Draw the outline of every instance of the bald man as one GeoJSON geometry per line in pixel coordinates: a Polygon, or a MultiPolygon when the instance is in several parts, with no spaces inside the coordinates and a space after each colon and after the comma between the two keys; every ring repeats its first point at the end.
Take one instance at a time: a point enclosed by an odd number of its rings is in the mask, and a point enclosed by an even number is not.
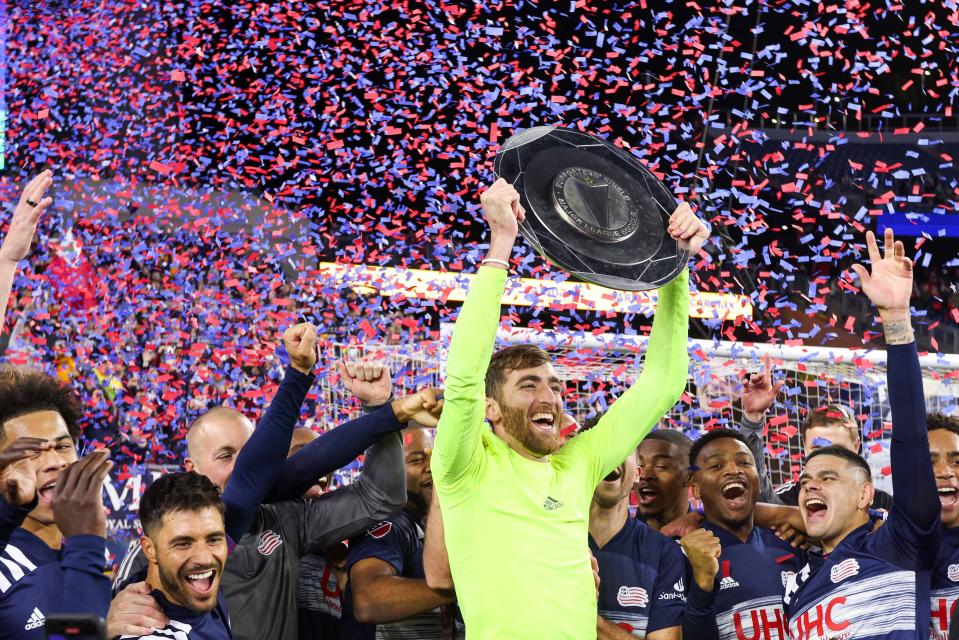
{"type": "MultiPolygon", "coordinates": [[[[238,640],[296,640],[298,633],[296,598],[300,559],[313,549],[321,549],[361,532],[402,507],[406,501],[404,452],[398,431],[412,418],[434,424],[437,420],[422,408],[436,404],[431,393],[423,392],[389,402],[393,386],[387,370],[380,368],[340,371],[345,385],[368,406],[383,405],[362,417],[325,434],[290,457],[266,501],[283,500],[259,506],[253,523],[229,556],[220,585],[229,606],[233,635],[238,640]],[[376,439],[366,452],[363,474],[353,484],[313,500],[301,499],[317,479],[354,459],[372,439],[376,439]]],[[[252,421],[233,409],[219,406],[205,413],[191,426],[187,436],[188,456],[183,467],[206,476],[223,489],[231,479],[234,463],[253,432],[252,421]]],[[[292,432],[310,385],[289,387],[284,380],[270,408],[279,402],[292,432]]],[[[141,579],[145,560],[135,547],[122,562],[115,581],[115,590],[141,579]]]]}

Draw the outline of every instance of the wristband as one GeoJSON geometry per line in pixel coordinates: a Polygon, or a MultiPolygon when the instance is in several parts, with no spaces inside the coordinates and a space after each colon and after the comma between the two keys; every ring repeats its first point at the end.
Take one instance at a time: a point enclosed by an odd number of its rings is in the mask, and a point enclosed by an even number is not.
{"type": "Polygon", "coordinates": [[[482,260],[480,264],[483,265],[490,263],[500,265],[504,267],[508,272],[510,268],[508,261],[492,258],[487,258],[482,260]]]}

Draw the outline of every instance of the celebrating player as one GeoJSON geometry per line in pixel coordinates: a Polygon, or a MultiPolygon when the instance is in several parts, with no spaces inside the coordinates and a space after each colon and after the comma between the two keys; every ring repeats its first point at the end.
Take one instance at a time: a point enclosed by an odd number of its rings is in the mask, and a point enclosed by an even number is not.
{"type": "Polygon", "coordinates": [[[54,180],[51,170],[45,170],[31,180],[25,187],[15,208],[8,231],[0,247],[0,333],[4,325],[5,313],[12,287],[18,263],[26,258],[30,250],[39,220],[44,211],[52,204],[52,198],[45,195],[54,180]]]}
{"type": "Polygon", "coordinates": [[[51,614],[86,614],[105,615],[110,602],[109,581],[105,576],[106,522],[101,494],[103,482],[111,466],[106,450],[96,450],[78,461],[76,444],[80,406],[72,392],[42,373],[10,368],[0,371],[0,638],[37,639],[44,638],[44,619],[51,614]]]}
{"type": "Polygon", "coordinates": [[[455,593],[431,589],[426,583],[422,560],[425,523],[432,500],[433,484],[430,468],[434,437],[427,428],[411,428],[403,435],[406,458],[406,485],[409,498],[406,507],[386,520],[370,527],[365,534],[351,541],[346,564],[349,578],[344,596],[344,617],[340,638],[358,640],[378,638],[417,638],[421,640],[463,638],[462,625],[455,629],[455,593]]]}
{"type": "Polygon", "coordinates": [[[951,629],[950,620],[954,613],[959,595],[959,519],[959,419],[941,414],[930,414],[927,419],[927,427],[931,456],[941,508],[942,540],[932,577],[931,588],[931,631],[930,640],[947,640],[951,629]]]}
{"type": "Polygon", "coordinates": [[[679,431],[670,429],[659,429],[648,434],[639,445],[637,449],[637,463],[641,473],[635,489],[638,500],[637,518],[657,531],[691,511],[688,498],[689,460],[689,452],[692,445],[690,438],[679,431]]]}
{"type": "Polygon", "coordinates": [[[912,265],[901,242],[895,242],[891,229],[885,230],[884,255],[880,253],[873,233],[866,234],[872,273],[860,265],[853,267],[862,281],[862,289],[879,310],[887,345],[888,363],[887,383],[893,423],[890,450],[894,500],[886,524],[873,533],[868,513],[874,492],[869,467],[859,455],[837,445],[820,448],[809,455],[799,481],[799,502],[807,532],[821,544],[823,554],[810,553],[809,562],[787,586],[785,601],[791,639],[816,640],[839,637],[860,640],[893,640],[923,638],[929,634],[930,573],[942,538],[939,517],[941,506],[931,463],[920,366],[911,324],[909,302],[912,289],[912,265]]]}
{"type": "MultiPolygon", "coordinates": [[[[373,412],[319,437],[287,460],[264,500],[276,502],[257,506],[252,528],[247,527],[232,539],[239,541],[226,564],[222,588],[230,607],[236,638],[297,638],[296,587],[299,561],[308,551],[362,532],[366,527],[400,508],[406,500],[402,446],[397,432],[410,419],[436,424],[429,411],[439,409],[429,390],[396,399],[373,412]],[[353,485],[308,502],[299,498],[315,484],[317,478],[352,461],[368,445],[372,445],[366,455],[364,475],[353,485]]],[[[231,410],[219,410],[191,426],[189,468],[206,475],[224,488],[224,498],[237,489],[236,477],[242,459],[259,446],[253,441],[264,426],[283,425],[282,459],[286,457],[301,405],[314,379],[310,372],[317,358],[311,347],[304,347],[297,333],[287,335],[285,341],[293,360],[269,410],[255,431],[243,416],[231,410]]],[[[370,391],[370,396],[360,393],[361,400],[383,404],[390,398],[392,388],[387,371],[375,376],[385,384],[373,385],[362,372],[343,370],[344,382],[349,389],[370,391]]],[[[144,557],[133,549],[118,571],[117,586],[143,573],[144,557]]],[[[135,594],[119,593],[111,609],[111,623],[130,610],[116,602],[122,597],[133,602],[135,594]]],[[[307,331],[305,343],[309,345],[314,334],[307,331]]]]}
{"type": "Polygon", "coordinates": [[[687,596],[683,633],[684,638],[735,640],[742,638],[786,638],[783,598],[786,581],[806,562],[805,554],[779,539],[772,530],[755,525],[757,502],[760,491],[760,478],[754,456],[746,437],[737,431],[720,429],[705,434],[695,441],[690,452],[694,496],[702,500],[706,519],[701,528],[684,536],[681,543],[689,561],[693,577],[687,596]]]}
{"type": "MultiPolygon", "coordinates": [[[[596,427],[574,438],[561,448],[560,423],[563,413],[562,386],[546,352],[532,345],[518,345],[492,355],[509,260],[523,214],[517,191],[501,178],[482,194],[481,202],[491,233],[489,251],[469,291],[455,326],[446,369],[445,406],[438,430],[431,470],[441,506],[452,577],[470,638],[588,638],[596,635],[596,592],[586,542],[589,507],[595,486],[616,468],[682,393],[687,378],[688,271],[659,290],[658,307],[642,373],[635,385],[616,401],[596,427]]],[[[709,234],[706,226],[683,204],[671,215],[668,233],[696,254],[709,234]]],[[[426,577],[434,587],[429,568],[426,577]]]]}
{"type": "Polygon", "coordinates": [[[635,452],[631,452],[623,463],[603,479],[596,488],[590,507],[589,534],[590,551],[597,560],[601,582],[598,600],[598,617],[597,635],[600,640],[620,640],[637,637],[653,640],[676,640],[680,639],[685,595],[683,557],[677,545],[639,520],[629,518],[629,498],[633,485],[639,476],[635,452]]]}

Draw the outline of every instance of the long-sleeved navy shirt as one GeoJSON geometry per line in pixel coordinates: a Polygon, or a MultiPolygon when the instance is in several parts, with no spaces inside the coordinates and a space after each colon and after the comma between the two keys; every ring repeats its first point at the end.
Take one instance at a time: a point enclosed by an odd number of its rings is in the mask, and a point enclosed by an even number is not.
{"type": "MultiPolygon", "coordinates": [[[[238,455],[233,471],[223,493],[225,508],[225,529],[231,541],[231,552],[235,542],[241,539],[253,522],[261,503],[280,474],[290,446],[293,431],[303,402],[314,378],[288,367],[272,402],[251,436],[238,455]]],[[[192,640],[232,640],[226,600],[219,593],[216,609],[205,613],[196,613],[170,602],[157,591],[154,596],[171,621],[161,635],[192,640]]],[[[142,580],[143,571],[138,573],[142,580]]]]}
{"type": "MultiPolygon", "coordinates": [[[[292,640],[297,636],[296,594],[299,559],[306,553],[360,533],[368,526],[401,508],[406,502],[404,454],[398,431],[403,428],[389,404],[322,435],[285,462],[266,499],[286,501],[256,506],[250,525],[228,558],[222,579],[222,593],[230,605],[233,635],[239,639],[292,640]],[[364,472],[355,483],[311,501],[296,499],[320,477],[348,463],[372,443],[368,450],[364,472]]],[[[309,379],[300,374],[286,377],[271,406],[292,430],[309,387],[309,379]]],[[[143,578],[146,562],[136,543],[121,564],[114,582],[115,590],[143,578]]],[[[251,439],[240,452],[243,457],[251,445],[259,446],[251,439]]],[[[290,437],[286,434],[283,456],[288,452],[290,437]]],[[[203,635],[189,635],[190,640],[207,637],[203,635]]],[[[227,489],[233,484],[232,476],[227,489]]]]}
{"type": "Polygon", "coordinates": [[[825,555],[810,553],[809,562],[788,585],[784,600],[791,638],[798,640],[823,640],[836,637],[853,638],[857,640],[911,640],[928,638],[930,625],[930,577],[941,540],[940,506],[929,450],[921,372],[915,343],[888,346],[887,379],[893,425],[890,449],[893,489],[893,505],[885,525],[874,533],[870,522],[848,534],[831,553],[825,555]]]}
{"type": "Polygon", "coordinates": [[[21,526],[28,513],[36,506],[36,499],[32,504],[22,507],[12,506],[0,497],[0,639],[45,639],[43,624],[46,617],[52,614],[93,614],[106,618],[110,600],[110,583],[104,574],[106,562],[106,538],[93,535],[77,535],[64,539],[60,550],[52,549],[38,537],[21,526]]]}

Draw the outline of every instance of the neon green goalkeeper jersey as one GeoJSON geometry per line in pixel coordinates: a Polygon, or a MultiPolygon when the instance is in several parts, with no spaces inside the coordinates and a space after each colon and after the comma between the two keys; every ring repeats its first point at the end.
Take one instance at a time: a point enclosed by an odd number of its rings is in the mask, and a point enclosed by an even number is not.
{"type": "Polygon", "coordinates": [[[596,637],[597,603],[587,544],[589,507],[594,489],[604,476],[615,470],[680,396],[687,380],[688,271],[660,290],[658,308],[639,380],[614,403],[596,427],[573,438],[544,462],[530,460],[511,450],[485,423],[485,375],[493,350],[507,272],[483,266],[473,282],[454,329],[446,367],[445,404],[438,428],[431,465],[434,485],[439,494],[451,569],[469,640],[582,640],[596,637]]]}

